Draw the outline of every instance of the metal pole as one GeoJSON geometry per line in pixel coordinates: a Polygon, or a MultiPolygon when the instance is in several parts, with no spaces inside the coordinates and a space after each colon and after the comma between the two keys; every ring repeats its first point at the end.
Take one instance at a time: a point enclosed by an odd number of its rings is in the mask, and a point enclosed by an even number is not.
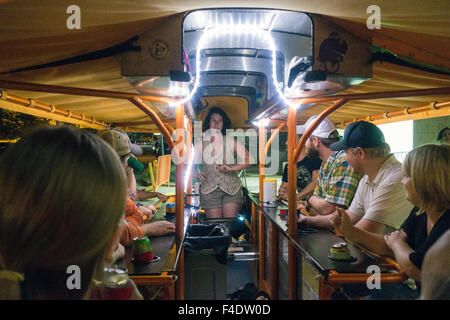
{"type": "MultiPolygon", "coordinates": [[[[176,165],[175,197],[176,214],[175,221],[175,238],[177,251],[182,249],[183,243],[182,243],[184,232],[184,161],[176,165]]],[[[181,251],[179,266],[178,264],[177,299],[184,299],[184,253],[181,251]]],[[[176,130],[184,130],[184,105],[176,105],[176,130]]],[[[183,148],[181,148],[179,156],[184,158],[183,148]]],[[[184,145],[185,141],[184,136],[178,143],[184,145]]]]}
{"type": "MultiPolygon", "coordinates": [[[[260,290],[266,290],[264,282],[265,272],[265,220],[263,215],[261,212],[257,212],[259,224],[258,229],[259,235],[258,239],[259,253],[259,286],[260,290]]],[[[263,196],[264,173],[265,153],[265,129],[262,125],[259,128],[259,185],[259,206],[262,206],[263,196]]]]}
{"type": "MultiPolygon", "coordinates": [[[[133,97],[130,101],[149,116],[155,123],[158,128],[168,141],[169,147],[171,149],[173,149],[174,145],[174,141],[172,140],[170,132],[155,112],[145,104],[144,104],[142,100],[136,97],[133,97]]],[[[182,128],[184,129],[184,124],[182,128]]]]}
{"type": "MultiPolygon", "coordinates": [[[[297,179],[297,172],[295,152],[296,138],[296,120],[297,110],[291,106],[288,111],[288,234],[292,239],[296,239],[297,235],[297,203],[296,199],[297,179]]],[[[294,301],[297,297],[297,255],[294,247],[289,241],[288,248],[288,298],[294,301]]]]}

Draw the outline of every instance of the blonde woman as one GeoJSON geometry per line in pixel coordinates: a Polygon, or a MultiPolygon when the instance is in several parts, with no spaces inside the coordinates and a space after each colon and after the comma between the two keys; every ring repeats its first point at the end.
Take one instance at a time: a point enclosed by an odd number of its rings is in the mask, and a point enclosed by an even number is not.
{"type": "Polygon", "coordinates": [[[119,225],[123,219],[126,195],[126,180],[124,170],[114,150],[98,137],[89,133],[67,127],[38,129],[8,149],[0,159],[0,299],[84,299],[89,298],[93,278],[101,279],[105,261],[111,261],[121,231],[119,225]],[[67,283],[69,266],[79,266],[81,288],[69,289],[67,283]]]}
{"type": "MultiPolygon", "coordinates": [[[[415,206],[408,217],[403,223],[400,230],[384,236],[378,235],[356,228],[352,225],[348,216],[343,210],[339,210],[331,216],[331,224],[344,234],[345,238],[357,243],[380,255],[393,256],[401,267],[409,277],[415,280],[420,291],[420,284],[421,270],[425,254],[428,250],[450,227],[450,146],[427,144],[419,147],[409,152],[404,160],[403,167],[404,178],[402,182],[405,190],[407,200],[415,206]]],[[[398,298],[406,298],[401,293],[398,298]]],[[[382,289],[390,286],[383,284],[382,289]]],[[[411,295],[416,296],[417,292],[411,295]]]]}

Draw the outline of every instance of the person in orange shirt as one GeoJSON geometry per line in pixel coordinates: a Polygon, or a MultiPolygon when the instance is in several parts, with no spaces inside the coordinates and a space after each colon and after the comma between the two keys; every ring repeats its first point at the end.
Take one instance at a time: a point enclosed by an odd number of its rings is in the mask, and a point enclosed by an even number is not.
{"type": "MultiPolygon", "coordinates": [[[[152,236],[160,236],[170,234],[175,232],[175,227],[173,223],[166,221],[161,221],[145,224],[143,213],[151,215],[152,211],[151,208],[138,207],[128,196],[125,209],[125,224],[121,235],[120,244],[126,247],[131,245],[135,237],[152,236]]],[[[130,156],[130,152],[131,150],[129,140],[125,133],[117,130],[103,130],[99,135],[102,139],[112,146],[119,156],[122,162],[125,171],[127,171],[127,161],[130,156]]]]}

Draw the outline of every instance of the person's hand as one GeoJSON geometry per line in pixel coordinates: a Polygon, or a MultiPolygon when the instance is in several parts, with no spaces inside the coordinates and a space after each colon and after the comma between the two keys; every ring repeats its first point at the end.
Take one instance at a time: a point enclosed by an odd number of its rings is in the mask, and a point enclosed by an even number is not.
{"type": "Polygon", "coordinates": [[[113,263],[122,258],[125,256],[125,247],[123,246],[119,243],[118,246],[112,256],[112,261],[113,263]]]}
{"type": "Polygon", "coordinates": [[[297,221],[299,223],[303,223],[308,224],[309,220],[310,217],[306,216],[307,215],[300,214],[297,221]]]}
{"type": "Polygon", "coordinates": [[[206,179],[206,175],[202,172],[198,173],[197,172],[193,174],[193,178],[198,179],[196,180],[204,181],[206,179]]]}
{"type": "Polygon", "coordinates": [[[159,221],[151,223],[150,223],[144,226],[147,235],[152,236],[161,236],[174,233],[175,231],[175,225],[172,223],[168,221],[159,221]]]}
{"type": "Polygon", "coordinates": [[[339,234],[347,235],[353,226],[351,222],[350,218],[343,208],[339,208],[337,207],[335,212],[330,215],[330,221],[331,225],[335,228],[336,233],[339,234]]]}
{"type": "Polygon", "coordinates": [[[230,167],[226,165],[222,164],[223,165],[219,165],[218,169],[223,172],[230,172],[234,170],[230,167]]]}
{"type": "Polygon", "coordinates": [[[402,230],[399,231],[395,231],[391,233],[384,236],[384,240],[385,240],[387,246],[392,250],[396,243],[402,242],[406,242],[407,236],[408,235],[402,230]]]}
{"type": "Polygon", "coordinates": [[[302,201],[297,201],[297,208],[298,210],[303,209],[307,211],[306,208],[306,202],[301,200],[302,201]]]}
{"type": "Polygon", "coordinates": [[[287,198],[287,193],[285,188],[280,188],[278,191],[278,199],[287,200],[285,201],[289,200],[287,198]]]}
{"type": "Polygon", "coordinates": [[[169,198],[169,197],[161,193],[157,192],[156,195],[159,200],[163,202],[168,200],[169,198]]]}
{"type": "Polygon", "coordinates": [[[147,215],[149,220],[152,218],[154,210],[155,212],[156,210],[156,209],[153,205],[149,205],[147,206],[143,206],[139,207],[140,212],[145,216],[146,215],[147,215]]]}
{"type": "Polygon", "coordinates": [[[142,296],[133,280],[130,279],[130,280],[132,284],[132,292],[131,296],[129,300],[143,300],[143,296],[142,296]]]}

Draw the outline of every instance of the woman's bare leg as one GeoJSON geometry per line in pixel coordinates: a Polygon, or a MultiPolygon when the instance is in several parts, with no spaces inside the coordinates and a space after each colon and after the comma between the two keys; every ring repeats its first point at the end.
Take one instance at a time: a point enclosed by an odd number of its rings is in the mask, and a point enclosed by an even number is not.
{"type": "Polygon", "coordinates": [[[233,202],[234,203],[224,203],[223,206],[223,217],[226,218],[234,218],[240,210],[242,206],[242,204],[233,202]]]}

